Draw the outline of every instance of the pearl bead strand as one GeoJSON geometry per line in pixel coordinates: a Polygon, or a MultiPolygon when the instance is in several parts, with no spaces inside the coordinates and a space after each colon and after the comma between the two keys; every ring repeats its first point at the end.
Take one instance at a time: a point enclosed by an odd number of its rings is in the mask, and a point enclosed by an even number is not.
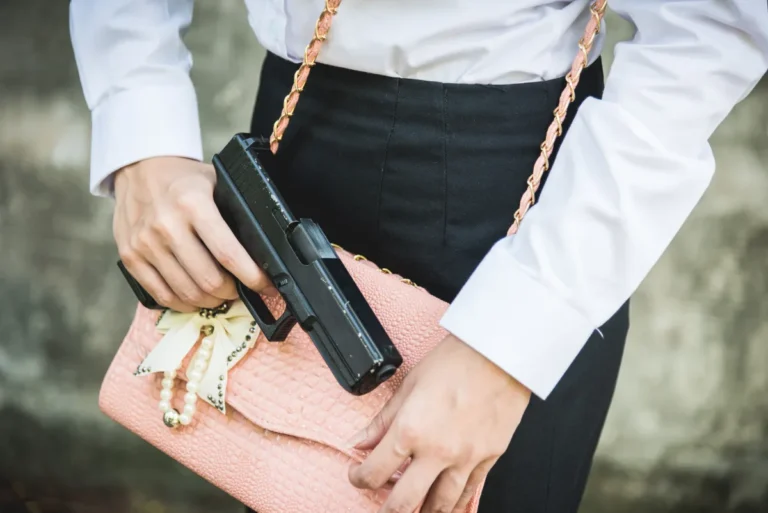
{"type": "Polygon", "coordinates": [[[197,393],[201,381],[207,368],[212,354],[213,342],[206,337],[191,362],[186,387],[187,392],[184,396],[185,405],[181,414],[171,406],[170,402],[173,396],[174,381],[176,377],[176,371],[165,372],[160,395],[159,409],[163,412],[163,420],[166,425],[173,428],[179,425],[189,425],[196,411],[197,393]]]}

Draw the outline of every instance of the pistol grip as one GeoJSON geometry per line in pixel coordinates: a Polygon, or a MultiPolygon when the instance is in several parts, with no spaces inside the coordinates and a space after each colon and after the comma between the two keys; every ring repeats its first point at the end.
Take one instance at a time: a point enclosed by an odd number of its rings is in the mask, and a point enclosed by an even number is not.
{"type": "Polygon", "coordinates": [[[157,310],[162,310],[166,308],[158,304],[155,300],[138,282],[127,270],[121,260],[118,260],[117,265],[134,293],[137,299],[145,308],[157,310]]]}
{"type": "Polygon", "coordinates": [[[296,317],[291,313],[287,307],[279,319],[276,320],[259,294],[251,290],[238,281],[237,284],[237,290],[240,297],[260,327],[268,341],[276,342],[283,341],[297,322],[296,317]]]}

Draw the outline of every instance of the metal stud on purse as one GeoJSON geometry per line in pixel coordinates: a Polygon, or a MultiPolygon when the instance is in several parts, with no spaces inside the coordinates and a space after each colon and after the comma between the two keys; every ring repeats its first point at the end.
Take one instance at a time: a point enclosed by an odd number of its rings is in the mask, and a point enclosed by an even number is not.
{"type": "MultiPolygon", "coordinates": [[[[347,473],[351,461],[361,461],[365,455],[346,447],[346,440],[371,421],[398,388],[407,372],[446,336],[438,323],[448,305],[388,270],[382,270],[365,259],[338,248],[337,253],[403,357],[403,364],[394,376],[366,396],[349,395],[337,383],[306,333],[296,326],[283,343],[267,343],[248,312],[239,301],[220,309],[187,314],[167,310],[161,313],[138,305],[132,324],[103,380],[99,405],[108,416],[259,513],[377,512],[388,493],[358,490],[348,482],[347,473]],[[186,383],[183,400],[173,397],[176,383],[186,383]]],[[[606,0],[596,0],[591,6],[591,16],[544,142],[509,232],[514,233],[533,202],[543,174],[549,169],[549,160],[583,69],[606,8],[606,0]]],[[[325,6],[270,139],[271,151],[276,152],[341,0],[326,0],[325,6]]],[[[264,298],[271,311],[281,311],[284,306],[279,298],[264,298]]],[[[482,484],[467,508],[467,513],[476,513],[482,484]]]]}

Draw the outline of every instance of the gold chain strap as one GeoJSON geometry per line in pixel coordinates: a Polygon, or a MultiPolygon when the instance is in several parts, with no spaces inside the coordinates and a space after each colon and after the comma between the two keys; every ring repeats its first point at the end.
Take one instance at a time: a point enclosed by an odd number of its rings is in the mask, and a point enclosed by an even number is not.
{"type": "MultiPolygon", "coordinates": [[[[273,132],[270,137],[270,150],[275,154],[298,102],[300,94],[305,86],[311,68],[315,65],[322,43],[326,40],[333,16],[337,13],[341,0],[326,0],[325,6],[318,19],[316,24],[313,38],[307,46],[305,50],[303,61],[299,68],[294,75],[294,81],[291,90],[284,100],[281,114],[273,126],[273,132]]],[[[369,261],[364,255],[354,254],[352,258],[356,261],[369,261]]],[[[411,279],[401,278],[401,282],[418,287],[411,279]]],[[[380,271],[385,274],[395,274],[387,268],[381,268],[380,271]]],[[[336,249],[345,251],[342,247],[336,244],[330,244],[336,249]]]]}
{"type": "MultiPolygon", "coordinates": [[[[534,166],[534,171],[527,180],[528,187],[521,199],[519,207],[513,215],[514,221],[508,232],[510,235],[516,233],[523,218],[535,201],[535,195],[540,185],[543,175],[550,169],[550,158],[557,138],[561,136],[569,105],[576,99],[576,89],[582,72],[588,63],[589,53],[600,30],[601,22],[606,10],[607,0],[595,0],[590,6],[591,18],[578,45],[579,50],[570,70],[565,77],[566,86],[562,92],[558,106],[553,112],[554,118],[547,131],[546,137],[540,146],[540,154],[534,166]]],[[[337,13],[341,0],[326,0],[324,8],[320,15],[316,24],[313,38],[306,47],[302,64],[294,75],[294,82],[291,90],[284,100],[281,114],[273,126],[273,132],[270,137],[270,151],[276,153],[307,80],[311,68],[315,65],[322,43],[326,40],[333,16],[337,13]]],[[[356,261],[367,260],[363,255],[353,255],[356,261]]],[[[410,280],[404,278],[400,281],[417,286],[410,280]]],[[[394,274],[387,269],[380,269],[387,274],[394,274]]],[[[335,248],[342,249],[339,245],[332,244],[335,248]]]]}
{"type": "Polygon", "coordinates": [[[548,128],[545,140],[540,146],[540,154],[535,164],[533,173],[527,180],[528,187],[521,199],[520,205],[513,217],[514,221],[508,232],[510,235],[516,233],[523,218],[535,201],[535,195],[540,185],[543,174],[549,170],[550,164],[549,159],[552,153],[557,138],[562,135],[563,125],[569,106],[576,98],[576,89],[582,72],[588,63],[589,53],[592,47],[596,36],[600,30],[601,22],[605,12],[607,4],[606,0],[596,0],[590,7],[591,17],[584,34],[578,44],[579,52],[573,62],[572,67],[565,77],[566,86],[562,92],[558,106],[554,111],[554,119],[548,128]]]}
{"type": "MultiPolygon", "coordinates": [[[[352,258],[356,261],[366,261],[370,263],[375,266],[375,264],[369,260],[364,256],[359,254],[354,254],[352,258]]],[[[418,287],[416,283],[409,279],[405,278],[400,278],[400,281],[411,286],[418,287]]],[[[392,271],[386,268],[379,268],[379,271],[385,274],[394,275],[392,271]]],[[[332,243],[331,246],[339,250],[346,251],[341,246],[332,243]]]]}
{"type": "Polygon", "coordinates": [[[322,43],[326,40],[333,16],[337,13],[341,0],[326,0],[324,8],[317,21],[313,38],[307,46],[305,50],[303,61],[299,68],[294,75],[294,82],[291,90],[284,100],[281,115],[273,126],[273,132],[270,137],[270,150],[275,154],[294,111],[300,95],[306,83],[311,68],[315,65],[322,43]]]}

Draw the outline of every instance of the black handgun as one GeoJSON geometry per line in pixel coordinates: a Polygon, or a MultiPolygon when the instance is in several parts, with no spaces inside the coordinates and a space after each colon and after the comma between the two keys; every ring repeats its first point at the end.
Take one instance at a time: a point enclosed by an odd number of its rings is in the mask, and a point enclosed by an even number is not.
{"type": "MultiPolygon", "coordinates": [[[[225,221],[251,257],[269,277],[285,301],[286,309],[276,320],[260,296],[237,281],[239,296],[260,326],[266,338],[271,341],[283,341],[297,322],[309,335],[339,384],[352,394],[361,395],[368,393],[394,374],[402,362],[401,356],[319,226],[310,219],[298,219],[293,216],[265,169],[275,169],[276,163],[266,141],[257,140],[239,133],[213,159],[217,180],[214,192],[214,200],[225,221]]],[[[140,301],[149,308],[161,308],[133,278],[121,264],[117,263],[140,301]]]]}

